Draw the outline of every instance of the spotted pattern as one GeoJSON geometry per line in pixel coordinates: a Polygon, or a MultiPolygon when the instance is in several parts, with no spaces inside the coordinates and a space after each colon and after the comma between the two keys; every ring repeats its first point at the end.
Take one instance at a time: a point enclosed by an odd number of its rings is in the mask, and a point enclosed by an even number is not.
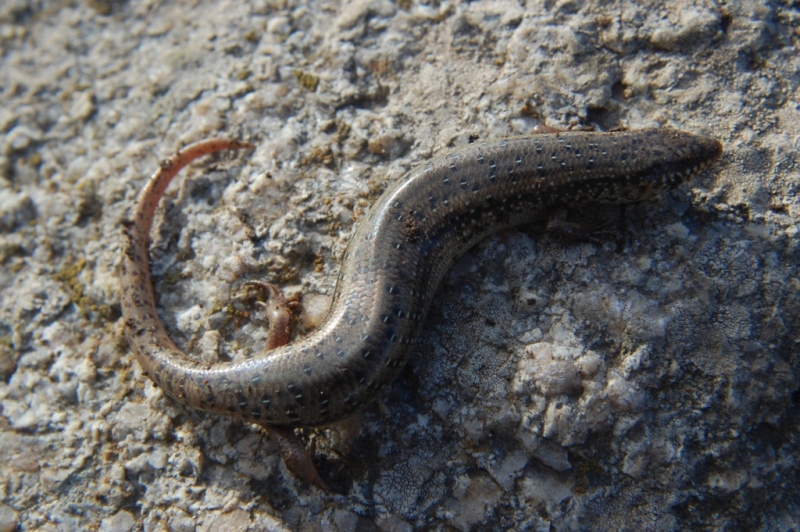
{"type": "Polygon", "coordinates": [[[541,219],[547,207],[640,201],[676,186],[717,159],[722,149],[718,141],[672,130],[647,130],[615,133],[562,132],[469,145],[430,162],[406,176],[380,198],[354,232],[343,259],[331,310],[322,325],[307,337],[244,362],[204,364],[186,355],[173,344],[157,316],[149,269],[149,234],[154,209],[170,180],[191,160],[209,152],[251,147],[234,141],[212,140],[194,144],[164,162],[143,191],[131,221],[124,223],[124,251],[121,272],[122,305],[128,338],[146,374],[168,393],[192,407],[266,424],[308,426],[337,421],[368,403],[398,375],[413,349],[436,288],[454,259],[492,231],[541,219]]]}

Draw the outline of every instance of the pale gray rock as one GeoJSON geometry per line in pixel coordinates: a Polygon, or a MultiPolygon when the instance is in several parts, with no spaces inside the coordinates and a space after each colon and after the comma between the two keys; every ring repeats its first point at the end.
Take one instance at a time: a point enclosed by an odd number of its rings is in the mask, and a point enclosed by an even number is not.
{"type": "Polygon", "coordinates": [[[800,529],[799,446],[800,228],[800,92],[797,9],[788,3],[751,0],[721,4],[695,1],[410,2],[364,1],[34,2],[0,1],[0,479],[0,530],[138,529],[369,530],[455,529],[568,530],[800,529]],[[333,291],[338,265],[354,224],[391,181],[438,153],[469,141],[526,133],[539,123],[561,127],[586,124],[601,128],[675,127],[718,137],[726,147],[722,162],[693,182],[646,205],[568,211],[569,219],[600,230],[591,241],[569,241],[532,227],[501,233],[477,245],[447,274],[408,369],[377,403],[348,421],[302,432],[316,444],[321,472],[337,490],[324,494],[292,478],[261,429],[190,410],[167,398],[143,376],[121,334],[117,270],[120,257],[120,223],[157,163],[188,142],[219,134],[254,141],[255,152],[201,160],[170,188],[154,227],[153,268],[160,313],[176,343],[203,360],[243,360],[262,351],[265,337],[263,317],[242,285],[245,280],[270,279],[307,300],[304,330],[317,325],[333,291]]]}
{"type": "Polygon", "coordinates": [[[129,532],[133,530],[136,525],[136,520],[133,514],[129,511],[121,510],[112,516],[104,519],[100,522],[100,526],[103,530],[107,530],[111,532],[129,532]]]}
{"type": "Polygon", "coordinates": [[[11,508],[4,504],[0,503],[0,532],[13,532],[19,523],[18,522],[18,514],[11,508]]]}

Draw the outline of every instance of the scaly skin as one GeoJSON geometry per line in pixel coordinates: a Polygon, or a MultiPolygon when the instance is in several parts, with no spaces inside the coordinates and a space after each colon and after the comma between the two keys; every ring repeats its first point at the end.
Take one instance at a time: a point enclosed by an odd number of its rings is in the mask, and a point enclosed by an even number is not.
{"type": "Polygon", "coordinates": [[[157,315],[149,265],[149,233],[155,208],[170,180],[190,161],[209,152],[253,147],[236,141],[208,140],[189,146],[162,164],[141,194],[131,221],[125,223],[121,284],[123,313],[129,341],[145,373],[171,396],[192,407],[268,426],[311,426],[338,421],[375,399],[397,376],[412,351],[436,288],[455,258],[490,233],[500,229],[539,220],[551,207],[640,201],[677,186],[718,159],[723,148],[717,140],[665,129],[607,133],[585,132],[558,132],[469,145],[434,159],[409,174],[385,192],[356,228],[343,259],[331,309],[322,325],[308,336],[243,362],[202,363],[186,355],[171,341],[157,315]]]}

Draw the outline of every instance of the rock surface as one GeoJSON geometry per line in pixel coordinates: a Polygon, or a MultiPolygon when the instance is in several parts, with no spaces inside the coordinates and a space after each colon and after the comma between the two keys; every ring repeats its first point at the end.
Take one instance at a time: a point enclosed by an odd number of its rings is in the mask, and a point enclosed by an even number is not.
{"type": "Polygon", "coordinates": [[[797,529],[800,525],[800,358],[800,225],[800,51],[800,12],[787,2],[604,2],[487,0],[467,3],[365,0],[344,3],[273,0],[197,2],[8,0],[0,4],[0,474],[0,530],[156,530],[410,530],[420,528],[551,530],[797,529]],[[120,259],[120,223],[157,163],[188,142],[219,134],[254,141],[257,151],[202,161],[171,189],[154,231],[153,266],[161,313],[178,344],[205,359],[247,357],[261,352],[265,325],[243,295],[243,281],[268,278],[309,296],[308,325],[318,322],[353,224],[390,181],[439,152],[473,140],[527,133],[538,123],[561,127],[587,123],[603,129],[668,126],[715,136],[726,146],[723,161],[687,186],[645,205],[570,213],[571,220],[604,229],[597,241],[567,241],[534,228],[504,232],[481,243],[455,265],[441,288],[413,362],[380,402],[350,420],[304,434],[316,441],[322,472],[338,492],[320,493],[290,476],[269,439],[255,427],[191,410],[168,399],[143,376],[122,338],[116,270],[120,259]]]}

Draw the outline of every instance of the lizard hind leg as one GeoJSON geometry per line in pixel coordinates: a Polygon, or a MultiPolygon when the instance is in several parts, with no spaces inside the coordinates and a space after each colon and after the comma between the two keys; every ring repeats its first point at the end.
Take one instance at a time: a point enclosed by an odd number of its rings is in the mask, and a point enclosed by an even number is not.
{"type": "MultiPolygon", "coordinates": [[[[277,445],[282,458],[288,469],[297,477],[325,491],[330,491],[329,487],[321,478],[309,452],[291,427],[286,427],[267,425],[261,425],[273,441],[277,445]]],[[[268,327],[268,335],[265,347],[267,351],[288,343],[291,331],[293,311],[299,303],[287,299],[279,287],[273,284],[257,281],[250,281],[245,285],[263,290],[269,295],[267,301],[258,303],[267,311],[268,327]]]]}
{"type": "Polygon", "coordinates": [[[257,305],[262,308],[267,312],[268,327],[268,334],[265,348],[265,352],[287,344],[289,340],[292,328],[293,312],[299,304],[297,302],[288,300],[277,285],[260,281],[249,281],[244,284],[250,287],[257,288],[267,293],[268,298],[266,302],[257,302],[257,305]]]}
{"type": "Polygon", "coordinates": [[[291,427],[269,426],[262,426],[266,431],[275,444],[277,445],[282,458],[288,469],[298,478],[313,485],[322,490],[330,492],[331,490],[327,484],[321,477],[313,461],[311,454],[306,448],[303,443],[291,427]]]}

